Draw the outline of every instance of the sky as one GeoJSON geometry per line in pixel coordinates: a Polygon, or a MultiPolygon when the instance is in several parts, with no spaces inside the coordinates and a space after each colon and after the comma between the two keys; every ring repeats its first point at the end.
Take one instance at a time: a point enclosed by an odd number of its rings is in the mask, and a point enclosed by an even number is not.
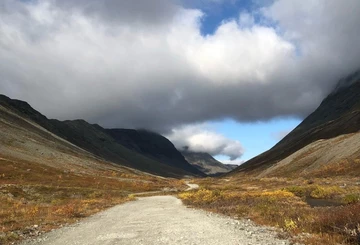
{"type": "Polygon", "coordinates": [[[227,163],[241,163],[270,148],[318,106],[324,97],[330,93],[339,79],[360,68],[360,36],[358,32],[360,24],[360,1],[352,0],[181,0],[0,0],[0,93],[29,102],[33,107],[48,117],[62,120],[79,118],[111,128],[141,128],[155,131],[168,137],[179,150],[188,145],[189,150],[207,152],[227,163]]]}

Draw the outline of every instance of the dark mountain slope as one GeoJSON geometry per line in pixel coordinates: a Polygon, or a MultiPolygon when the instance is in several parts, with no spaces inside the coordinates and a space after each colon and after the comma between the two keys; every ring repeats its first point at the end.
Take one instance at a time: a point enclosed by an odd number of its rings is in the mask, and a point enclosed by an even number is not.
{"type": "Polygon", "coordinates": [[[313,142],[322,139],[330,139],[341,135],[358,132],[360,128],[360,73],[357,72],[341,80],[335,90],[329,96],[324,99],[319,107],[311,114],[297,127],[276,145],[266,152],[248,161],[235,170],[234,172],[258,173],[263,170],[271,166],[313,142]]]}
{"type": "Polygon", "coordinates": [[[106,129],[105,132],[112,136],[116,141],[118,143],[130,149],[148,157],[161,162],[170,166],[177,167],[189,172],[197,174],[203,176],[204,174],[196,168],[187,162],[184,157],[175,147],[168,139],[163,136],[156,133],[144,130],[122,129],[106,129]]]}
{"type": "Polygon", "coordinates": [[[213,158],[210,154],[206,153],[199,153],[187,151],[180,152],[184,155],[186,160],[201,171],[208,175],[216,176],[221,174],[226,173],[236,168],[236,165],[232,165],[224,164],[220,162],[213,158]]]}
{"type": "Polygon", "coordinates": [[[54,134],[91,153],[108,161],[138,169],[144,171],[165,176],[177,176],[198,174],[198,171],[190,172],[179,167],[170,166],[159,161],[150,158],[128,149],[120,144],[118,142],[105,132],[107,131],[98,125],[92,125],[83,120],[65,121],[64,122],[52,119],[48,119],[43,115],[32,108],[28,103],[17,100],[13,100],[3,95],[0,95],[0,105],[24,118],[26,118],[34,122],[54,134]]]}

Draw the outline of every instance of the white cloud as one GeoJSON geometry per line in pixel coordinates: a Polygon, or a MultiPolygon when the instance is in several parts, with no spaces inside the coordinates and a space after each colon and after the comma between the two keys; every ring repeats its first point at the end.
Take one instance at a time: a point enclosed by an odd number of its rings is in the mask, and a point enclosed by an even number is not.
{"type": "Polygon", "coordinates": [[[340,77],[358,67],[360,63],[360,50],[357,46],[360,40],[357,30],[360,23],[360,2],[356,0],[342,1],[326,0],[299,2],[279,0],[263,10],[267,17],[276,22],[278,26],[255,24],[253,13],[241,13],[239,18],[223,22],[213,35],[202,36],[200,31],[204,14],[200,10],[183,8],[172,1],[156,0],[151,7],[146,0],[126,1],[104,0],[99,6],[97,1],[63,1],[49,0],[24,2],[5,0],[0,8],[0,92],[10,96],[26,100],[36,108],[48,116],[63,119],[81,118],[110,127],[139,127],[164,131],[181,125],[217,119],[230,118],[241,121],[267,120],[279,116],[303,116],[314,109],[340,77]],[[123,11],[123,15],[116,12],[123,11]]]}
{"type": "Polygon", "coordinates": [[[319,0],[315,1],[311,0],[297,1],[277,0],[272,5],[267,8],[263,9],[265,15],[277,23],[280,31],[286,39],[297,45],[298,52],[300,57],[297,64],[297,68],[302,72],[307,73],[318,81],[318,85],[324,83],[333,84],[320,76],[334,77],[337,78],[360,67],[360,49],[356,47],[360,40],[357,30],[360,23],[360,19],[358,12],[360,9],[360,2],[356,0],[339,1],[335,0],[319,0]]]}
{"type": "Polygon", "coordinates": [[[279,37],[272,28],[258,26],[254,26],[250,29],[248,28],[242,29],[236,21],[232,20],[224,23],[219,27],[213,36],[201,37],[197,30],[191,30],[196,25],[192,25],[188,30],[192,32],[187,37],[187,42],[175,42],[175,40],[183,40],[183,33],[169,37],[174,39],[172,43],[178,44],[174,49],[178,51],[177,55],[184,55],[190,65],[205,79],[219,85],[249,83],[261,83],[268,82],[272,72],[276,71],[287,62],[291,62],[291,55],[294,50],[293,46],[279,37]]]}
{"type": "Polygon", "coordinates": [[[179,150],[181,150],[188,146],[188,150],[195,152],[203,152],[208,153],[214,156],[217,155],[223,155],[227,156],[232,160],[239,158],[243,153],[243,148],[239,141],[226,138],[226,137],[212,130],[207,125],[203,124],[199,124],[197,125],[185,126],[178,128],[173,129],[171,133],[167,136],[174,144],[179,150]]]}
{"type": "Polygon", "coordinates": [[[244,163],[246,161],[239,159],[235,159],[237,160],[218,160],[224,164],[240,165],[244,163]]]}

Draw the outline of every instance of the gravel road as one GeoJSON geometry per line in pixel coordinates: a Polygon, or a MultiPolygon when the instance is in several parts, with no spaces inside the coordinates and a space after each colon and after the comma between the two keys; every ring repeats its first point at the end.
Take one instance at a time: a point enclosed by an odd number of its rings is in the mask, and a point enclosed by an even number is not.
{"type": "Polygon", "coordinates": [[[182,244],[193,245],[197,244],[216,245],[233,245],[237,244],[250,245],[261,244],[265,245],[278,244],[286,245],[291,243],[285,240],[280,240],[276,238],[276,232],[264,227],[255,226],[252,222],[245,220],[239,221],[200,210],[185,207],[180,200],[172,196],[154,196],[152,197],[139,198],[137,201],[130,202],[120,205],[114,207],[84,220],[77,224],[59,229],[41,236],[35,240],[24,242],[23,245],[45,244],[58,245],[91,245],[95,244],[108,245],[118,244],[125,245],[129,244],[134,245],[182,244]]]}

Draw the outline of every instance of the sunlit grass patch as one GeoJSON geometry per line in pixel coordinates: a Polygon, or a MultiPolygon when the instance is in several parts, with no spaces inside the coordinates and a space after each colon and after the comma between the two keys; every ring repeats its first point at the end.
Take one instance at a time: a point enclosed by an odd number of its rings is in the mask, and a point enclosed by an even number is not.
{"type": "Polygon", "coordinates": [[[310,196],[314,198],[332,198],[338,195],[345,193],[345,191],[341,188],[337,186],[325,187],[317,186],[311,191],[310,196]]]}
{"type": "MultiPolygon", "coordinates": [[[[350,193],[352,194],[348,194],[343,197],[342,201],[346,204],[354,204],[360,202],[360,193],[350,193]]],[[[360,221],[359,222],[360,224],[360,221]]]]}
{"type": "Polygon", "coordinates": [[[347,192],[346,191],[338,186],[328,186],[310,185],[307,185],[303,186],[290,186],[283,189],[286,190],[290,192],[295,194],[296,196],[303,197],[309,197],[321,199],[332,198],[343,194],[347,192]]]}
{"type": "Polygon", "coordinates": [[[179,196],[185,204],[239,218],[249,218],[259,224],[277,227],[299,241],[304,243],[313,245],[318,244],[326,244],[330,245],[341,244],[359,244],[360,236],[360,187],[354,183],[353,185],[344,185],[344,181],[340,179],[336,180],[330,179],[317,179],[309,181],[303,179],[295,180],[281,180],[274,178],[275,184],[271,179],[261,180],[256,180],[252,179],[229,183],[215,179],[212,184],[207,180],[201,180],[197,182],[203,187],[208,187],[194,191],[182,193],[179,196]],[[313,198],[321,200],[332,200],[343,206],[339,206],[311,208],[306,202],[307,198],[313,198]],[[301,236],[303,233],[308,235],[301,236]]]}

